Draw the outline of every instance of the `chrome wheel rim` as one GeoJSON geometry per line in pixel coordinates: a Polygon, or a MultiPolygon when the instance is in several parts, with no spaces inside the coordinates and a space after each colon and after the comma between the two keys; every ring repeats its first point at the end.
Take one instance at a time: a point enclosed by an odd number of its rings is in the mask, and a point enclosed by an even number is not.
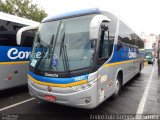
{"type": "Polygon", "coordinates": [[[115,87],[116,85],[115,93],[118,94],[120,86],[119,85],[119,80],[117,78],[116,80],[115,87]]]}

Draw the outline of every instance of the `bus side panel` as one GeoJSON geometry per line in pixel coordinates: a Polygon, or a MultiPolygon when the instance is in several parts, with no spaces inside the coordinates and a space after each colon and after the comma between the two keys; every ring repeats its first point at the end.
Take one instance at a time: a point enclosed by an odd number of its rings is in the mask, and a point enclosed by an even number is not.
{"type": "Polygon", "coordinates": [[[0,90],[1,90],[18,86],[23,85],[27,83],[27,74],[29,58],[29,55],[31,51],[31,48],[33,40],[34,33],[33,32],[29,32],[29,33],[23,35],[23,44],[22,46],[18,46],[16,42],[16,35],[18,30],[27,25],[24,25],[14,22],[0,19],[0,90]]]}
{"type": "Polygon", "coordinates": [[[128,77],[127,79],[127,75],[129,71],[128,70],[128,66],[124,63],[127,63],[124,61],[127,61],[128,55],[128,51],[126,50],[126,46],[121,45],[123,46],[119,49],[118,46],[119,46],[118,44],[120,43],[116,44],[115,43],[114,53],[110,61],[109,60],[109,64],[112,64],[113,68],[113,72],[114,80],[116,79],[119,71],[122,71],[122,75],[123,79],[122,81],[123,83],[127,81],[128,77]]]}
{"type": "Polygon", "coordinates": [[[136,48],[135,48],[128,46],[123,46],[123,55],[125,55],[124,59],[128,60],[125,62],[124,60],[123,69],[123,84],[125,84],[127,82],[138,73],[139,66],[139,62],[136,61],[139,61],[136,55],[134,59],[132,58],[130,59],[129,57],[131,52],[133,55],[133,53],[137,53],[136,48]]]}
{"type": "Polygon", "coordinates": [[[144,43],[140,37],[132,30],[123,22],[120,19],[119,24],[119,28],[118,39],[117,44],[115,48],[115,52],[113,57],[110,63],[119,62],[118,64],[119,66],[116,65],[115,67],[115,71],[117,71],[122,70],[123,74],[123,84],[124,84],[137,74],[139,72],[140,64],[140,54],[138,49],[142,49],[144,47],[144,43]]]}
{"type": "Polygon", "coordinates": [[[25,85],[27,82],[27,75],[28,67],[28,63],[24,63],[26,64],[8,64],[2,65],[1,63],[0,68],[0,74],[1,72],[0,79],[0,90],[6,89],[22,85],[25,85]]]}
{"type": "Polygon", "coordinates": [[[30,47],[26,47],[8,46],[0,46],[1,55],[0,60],[0,90],[7,89],[7,88],[11,88],[13,87],[22,85],[27,84],[27,75],[29,59],[29,56],[31,49],[30,47]]]}
{"type": "MultiPolygon", "coordinates": [[[[114,92],[115,88],[115,76],[113,70],[114,72],[114,66],[108,66],[108,62],[109,62],[111,58],[109,58],[108,61],[104,62],[106,63],[102,65],[103,66],[99,68],[98,73],[98,96],[97,101],[98,99],[100,104],[103,100],[104,100],[111,96],[114,92]]],[[[118,18],[112,14],[108,12],[105,12],[104,15],[105,15],[111,19],[111,20],[112,21],[107,24],[109,28],[109,36],[110,40],[107,44],[111,45],[109,46],[110,50],[108,50],[112,53],[114,46],[113,46],[115,42],[115,37],[117,29],[118,22],[118,18]]]]}
{"type": "Polygon", "coordinates": [[[130,46],[122,44],[122,47],[119,49],[117,49],[117,46],[119,45],[115,45],[115,48],[113,56],[111,60],[108,64],[113,64],[111,65],[115,68],[113,68],[113,75],[116,80],[117,75],[119,71],[122,71],[122,78],[123,84],[124,84],[137,74],[139,71],[140,62],[141,60],[139,59],[139,55],[135,48],[132,47],[132,49],[130,46]],[[136,53],[136,56],[133,55],[133,54],[136,53]],[[131,57],[130,55],[131,53],[132,55],[131,57]],[[129,58],[132,57],[134,58],[129,58]]]}
{"type": "Polygon", "coordinates": [[[98,84],[98,89],[97,102],[100,103],[112,95],[114,91],[113,84],[114,84],[113,71],[113,67],[109,67],[103,66],[98,70],[98,82],[97,86],[98,84]]]}

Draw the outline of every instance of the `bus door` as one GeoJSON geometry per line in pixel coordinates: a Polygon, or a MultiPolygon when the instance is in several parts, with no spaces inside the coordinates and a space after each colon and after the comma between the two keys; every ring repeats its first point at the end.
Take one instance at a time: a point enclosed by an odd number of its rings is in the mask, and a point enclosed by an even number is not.
{"type": "Polygon", "coordinates": [[[100,30],[100,36],[98,46],[99,46],[98,49],[99,53],[98,51],[98,66],[100,66],[98,73],[98,96],[99,102],[103,101],[104,99],[109,97],[113,92],[112,91],[112,85],[113,80],[111,79],[112,73],[112,69],[113,69],[112,67],[108,67],[106,63],[106,61],[110,58],[112,50],[111,51],[113,44],[114,43],[110,42],[109,34],[110,34],[109,28],[107,24],[107,22],[102,22],[100,30]]]}

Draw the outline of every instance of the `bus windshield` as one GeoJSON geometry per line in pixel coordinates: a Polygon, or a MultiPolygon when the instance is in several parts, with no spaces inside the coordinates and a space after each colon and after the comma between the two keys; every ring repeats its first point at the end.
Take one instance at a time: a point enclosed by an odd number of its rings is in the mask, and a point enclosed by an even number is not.
{"type": "Polygon", "coordinates": [[[89,16],[84,16],[66,19],[42,23],[41,24],[38,31],[34,41],[33,50],[32,50],[30,66],[31,66],[36,69],[43,71],[52,71],[59,72],[75,70],[91,67],[92,65],[92,57],[94,52],[94,48],[92,46],[91,39],[90,41],[89,33],[90,23],[93,17],[93,15],[87,15],[89,16]]]}
{"type": "Polygon", "coordinates": [[[153,56],[152,57],[152,52],[146,52],[145,54],[146,58],[152,58],[153,56]]]}

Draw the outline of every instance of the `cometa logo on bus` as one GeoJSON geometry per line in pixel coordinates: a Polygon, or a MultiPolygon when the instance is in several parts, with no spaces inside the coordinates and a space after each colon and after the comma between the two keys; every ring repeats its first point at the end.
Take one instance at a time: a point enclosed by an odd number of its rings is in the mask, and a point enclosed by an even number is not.
{"type": "Polygon", "coordinates": [[[130,48],[128,54],[129,58],[136,58],[137,56],[136,52],[131,52],[130,48]]]}
{"type": "Polygon", "coordinates": [[[28,59],[31,52],[27,52],[26,50],[26,52],[22,51],[18,51],[16,48],[13,48],[9,49],[9,50],[7,54],[8,57],[13,60],[15,59],[19,59],[17,58],[22,59],[28,59]]]}

